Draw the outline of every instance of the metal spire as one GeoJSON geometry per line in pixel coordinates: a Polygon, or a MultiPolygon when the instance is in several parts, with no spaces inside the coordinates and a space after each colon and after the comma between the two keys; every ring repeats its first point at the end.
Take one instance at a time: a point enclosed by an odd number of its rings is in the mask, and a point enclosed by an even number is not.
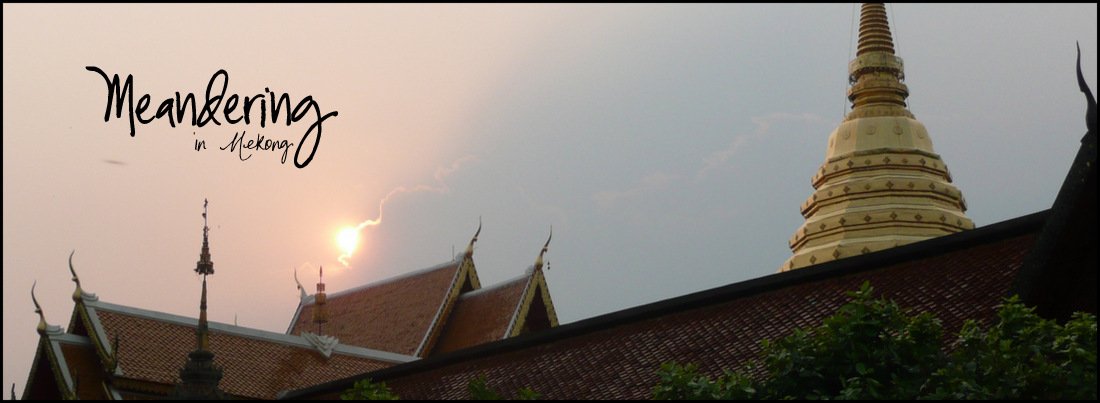
{"type": "Polygon", "coordinates": [[[208,245],[207,207],[208,201],[204,199],[204,211],[202,215],[204,219],[203,240],[202,251],[195,272],[203,275],[199,322],[196,332],[197,346],[188,356],[189,358],[184,368],[179,371],[182,382],[177,384],[170,397],[177,399],[223,399],[224,395],[218,385],[223,375],[221,368],[213,364],[214,353],[210,349],[207,316],[207,297],[206,276],[214,273],[208,245]]]}
{"type": "Polygon", "coordinates": [[[208,200],[204,199],[204,212],[201,214],[204,219],[203,238],[203,242],[199,260],[195,269],[196,273],[204,275],[210,275],[214,274],[213,264],[211,258],[209,250],[208,237],[209,228],[207,225],[207,208],[208,200]]]}
{"type": "Polygon", "coordinates": [[[315,300],[315,306],[313,312],[313,322],[317,324],[318,328],[317,334],[321,336],[322,324],[328,322],[327,310],[325,306],[327,302],[327,296],[325,292],[325,285],[323,282],[323,265],[319,269],[319,281],[317,284],[317,291],[314,296],[315,300]]]}

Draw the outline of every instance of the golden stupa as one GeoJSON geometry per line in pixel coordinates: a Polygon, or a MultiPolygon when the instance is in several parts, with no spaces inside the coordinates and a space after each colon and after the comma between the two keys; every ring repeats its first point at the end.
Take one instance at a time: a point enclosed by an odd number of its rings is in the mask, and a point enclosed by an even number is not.
{"type": "Polygon", "coordinates": [[[847,93],[853,109],[829,138],[826,160],[811,180],[816,192],[800,206],[806,221],[789,241],[794,254],[778,271],[786,271],[824,262],[885,249],[974,228],[974,223],[963,214],[967,205],[960,191],[954,187],[947,167],[934,151],[926,129],[905,106],[909,91],[904,82],[903,60],[896,56],[884,6],[880,2],[862,5],[857,56],[849,65],[851,87],[847,93]]]}

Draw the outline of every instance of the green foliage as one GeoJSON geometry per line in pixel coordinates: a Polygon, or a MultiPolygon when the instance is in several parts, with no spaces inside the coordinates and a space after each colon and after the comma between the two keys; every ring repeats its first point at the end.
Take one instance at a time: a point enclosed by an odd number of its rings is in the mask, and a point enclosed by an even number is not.
{"type": "Polygon", "coordinates": [[[340,396],[341,400],[398,400],[399,396],[395,395],[383,382],[376,384],[372,383],[370,378],[355,382],[353,387],[340,396]]]}
{"type": "Polygon", "coordinates": [[[661,379],[660,383],[653,391],[655,400],[715,400],[748,399],[757,398],[755,387],[751,378],[742,372],[733,373],[728,371],[714,381],[710,381],[709,376],[697,374],[698,368],[694,365],[681,366],[673,362],[664,364],[658,372],[661,379]]]}
{"type": "MultiPolygon", "coordinates": [[[[467,388],[471,395],[471,399],[476,400],[506,400],[502,395],[486,386],[486,377],[482,375],[477,378],[469,381],[467,388]]],[[[542,395],[534,392],[529,388],[522,388],[518,390],[518,400],[536,400],[542,395]]]]}
{"type": "Polygon", "coordinates": [[[998,324],[984,333],[973,320],[965,323],[951,357],[942,353],[942,328],[938,320],[926,313],[913,316],[893,302],[871,297],[872,288],[865,282],[859,291],[846,293],[852,299],[819,327],[811,330],[795,329],[792,335],[773,342],[763,341],[760,359],[735,372],[725,370],[723,375],[712,381],[693,365],[663,364],[658,372],[661,381],[653,390],[655,399],[812,399],[1015,398],[1096,398],[1096,327],[1095,316],[1079,313],[1064,327],[1040,318],[1014,298],[999,307],[998,324]]]}
{"type": "Polygon", "coordinates": [[[929,382],[930,397],[957,399],[1096,399],[1097,393],[1097,333],[1095,316],[1078,311],[1064,327],[1036,316],[1033,308],[1026,307],[1014,296],[1000,306],[997,314],[998,322],[987,331],[982,331],[975,321],[967,321],[961,330],[950,365],[937,371],[929,382]]]}

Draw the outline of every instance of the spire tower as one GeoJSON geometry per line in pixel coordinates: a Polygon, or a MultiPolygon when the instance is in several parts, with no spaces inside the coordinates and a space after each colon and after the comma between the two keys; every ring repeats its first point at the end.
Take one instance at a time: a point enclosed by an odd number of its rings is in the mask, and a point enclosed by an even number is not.
{"type": "Polygon", "coordinates": [[[904,62],[896,55],[884,5],[878,2],[862,5],[856,58],[849,63],[849,97],[853,109],[829,138],[826,159],[811,180],[815,191],[800,207],[806,221],[788,242],[794,254],[778,271],[786,271],[824,262],[885,249],[974,228],[973,222],[965,216],[966,204],[960,191],[951,184],[951,175],[939,155],[934,152],[926,129],[907,108],[908,87],[904,83],[904,62]]]}
{"type": "Polygon", "coordinates": [[[322,325],[328,322],[328,316],[326,307],[327,299],[327,295],[325,291],[325,285],[323,282],[323,267],[319,267],[319,281],[316,286],[315,303],[315,307],[313,311],[313,322],[317,324],[318,328],[318,335],[322,335],[322,325]]]}
{"type": "Polygon", "coordinates": [[[208,239],[209,228],[206,222],[207,214],[206,209],[208,201],[204,200],[204,211],[202,215],[204,219],[203,242],[199,260],[196,267],[195,272],[203,276],[202,290],[200,304],[200,314],[196,332],[197,344],[196,349],[188,354],[188,360],[184,368],[179,371],[182,382],[176,385],[170,398],[191,400],[196,399],[210,400],[215,399],[223,399],[224,395],[218,385],[223,375],[222,369],[213,363],[214,353],[210,350],[210,346],[207,317],[207,297],[206,276],[214,273],[213,264],[210,258],[208,239]]]}

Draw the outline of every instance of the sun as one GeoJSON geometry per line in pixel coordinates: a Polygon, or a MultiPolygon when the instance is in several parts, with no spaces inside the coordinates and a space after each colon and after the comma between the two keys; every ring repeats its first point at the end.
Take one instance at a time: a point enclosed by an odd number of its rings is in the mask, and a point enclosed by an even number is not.
{"type": "Polygon", "coordinates": [[[355,228],[347,228],[340,232],[337,238],[337,242],[341,249],[343,249],[348,256],[351,255],[358,243],[358,230],[355,228]]]}

